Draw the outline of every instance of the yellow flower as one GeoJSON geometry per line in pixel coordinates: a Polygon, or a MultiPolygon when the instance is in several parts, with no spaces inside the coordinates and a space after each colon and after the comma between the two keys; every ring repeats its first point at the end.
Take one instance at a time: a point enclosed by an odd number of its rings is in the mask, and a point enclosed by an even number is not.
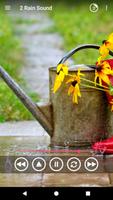
{"type": "Polygon", "coordinates": [[[111,33],[108,38],[109,39],[104,41],[106,42],[104,42],[106,46],[109,50],[113,50],[113,33],[111,33]]]}
{"type": "Polygon", "coordinates": [[[97,67],[95,71],[95,82],[94,80],[96,86],[97,78],[99,78],[99,84],[102,85],[102,81],[103,81],[109,85],[110,83],[110,81],[107,75],[112,75],[113,73],[113,72],[110,67],[109,63],[107,61],[103,61],[103,62],[100,63],[102,64],[97,64],[97,67]]]}
{"type": "Polygon", "coordinates": [[[99,48],[99,51],[101,56],[99,57],[99,61],[100,61],[106,57],[108,56],[110,50],[113,50],[113,33],[111,33],[108,38],[108,39],[103,41],[103,45],[99,48]]]}
{"type": "Polygon", "coordinates": [[[68,73],[68,66],[65,64],[59,64],[57,67],[57,74],[58,74],[62,71],[66,76],[68,73]]]}
{"type": "Polygon", "coordinates": [[[99,50],[101,57],[100,56],[101,60],[105,58],[107,55],[108,57],[109,52],[108,47],[107,49],[105,44],[103,44],[99,49],[99,50]]]}
{"type": "Polygon", "coordinates": [[[57,67],[57,74],[55,80],[54,86],[53,89],[53,93],[55,93],[60,87],[66,75],[68,75],[68,66],[65,64],[59,64],[57,67]]]}
{"type": "Polygon", "coordinates": [[[77,75],[73,75],[73,77],[72,78],[68,78],[70,79],[65,83],[71,83],[71,84],[68,90],[68,95],[71,95],[72,93],[73,97],[73,103],[79,104],[78,103],[78,97],[81,97],[80,89],[79,84],[80,86],[80,76],[84,76],[85,75],[81,73],[79,69],[77,75]]]}

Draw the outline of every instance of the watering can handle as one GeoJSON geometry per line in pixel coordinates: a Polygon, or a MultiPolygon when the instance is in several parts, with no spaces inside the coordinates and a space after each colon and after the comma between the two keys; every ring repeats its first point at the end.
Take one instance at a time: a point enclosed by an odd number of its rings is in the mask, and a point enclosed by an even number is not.
{"type": "MultiPolygon", "coordinates": [[[[58,64],[62,64],[63,63],[74,54],[80,50],[85,49],[90,49],[88,48],[97,49],[97,50],[101,47],[99,45],[91,44],[83,44],[85,45],[80,45],[70,51],[60,60],[58,64]]],[[[109,51],[109,53],[112,57],[113,56],[113,52],[111,51],[109,51]]]]}

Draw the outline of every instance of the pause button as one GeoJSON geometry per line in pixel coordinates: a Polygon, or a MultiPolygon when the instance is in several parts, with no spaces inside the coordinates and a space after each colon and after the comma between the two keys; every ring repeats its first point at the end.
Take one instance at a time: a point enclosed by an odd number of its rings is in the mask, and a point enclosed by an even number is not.
{"type": "Polygon", "coordinates": [[[51,170],[57,172],[62,170],[64,165],[63,160],[62,159],[58,157],[55,157],[51,159],[49,163],[49,166],[51,170]]]}

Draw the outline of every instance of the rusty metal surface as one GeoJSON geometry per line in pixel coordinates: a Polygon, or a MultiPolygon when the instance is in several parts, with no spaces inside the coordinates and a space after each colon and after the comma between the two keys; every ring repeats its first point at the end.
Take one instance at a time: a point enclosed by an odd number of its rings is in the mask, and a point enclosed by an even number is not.
{"type": "MultiPolygon", "coordinates": [[[[106,129],[107,109],[107,105],[106,98],[104,92],[101,92],[93,89],[89,89],[85,91],[84,92],[85,88],[82,92],[82,96],[79,100],[79,104],[73,104],[72,99],[72,98],[67,95],[68,88],[69,87],[64,84],[63,83],[61,87],[54,95],[51,90],[53,86],[56,74],[55,69],[51,68],[53,69],[50,69],[50,90],[51,102],[53,106],[54,133],[52,139],[52,145],[71,146],[81,146],[90,145],[94,142],[99,140],[105,137],[106,135],[106,129]]],[[[94,71],[90,70],[91,71],[84,70],[85,76],[85,78],[91,79],[94,78],[94,71]]],[[[75,73],[73,72],[71,71],[71,73],[75,73]]]]}

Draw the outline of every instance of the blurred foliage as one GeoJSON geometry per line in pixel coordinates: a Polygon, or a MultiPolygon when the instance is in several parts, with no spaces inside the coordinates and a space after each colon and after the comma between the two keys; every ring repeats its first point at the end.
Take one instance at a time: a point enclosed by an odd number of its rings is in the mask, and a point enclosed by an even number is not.
{"type": "Polygon", "coordinates": [[[16,37],[14,35],[14,31],[13,33],[14,28],[12,23],[10,17],[6,15],[2,12],[0,12],[0,64],[13,76],[15,76],[17,73],[18,68],[19,70],[21,59],[22,54],[20,53],[21,49],[21,47],[20,43],[16,37]]]}
{"type": "MultiPolygon", "coordinates": [[[[26,109],[23,105],[18,99],[11,91],[5,83],[0,83],[1,87],[0,85],[0,103],[1,101],[0,106],[0,120],[1,122],[13,120],[19,121],[17,120],[27,120],[32,118],[31,114],[26,109]]],[[[36,94],[32,93],[31,95],[31,93],[29,94],[33,100],[37,100],[37,98],[38,98],[36,94]]]]}
{"type": "MultiPolygon", "coordinates": [[[[22,58],[23,51],[21,47],[21,44],[18,38],[17,39],[14,33],[15,31],[14,24],[12,23],[12,19],[11,17],[6,15],[4,12],[0,11],[0,65],[4,67],[15,80],[21,85],[25,86],[24,79],[23,81],[19,74],[21,67],[23,63],[23,56],[22,58]]],[[[31,115],[18,99],[3,81],[1,78],[0,83],[0,122],[3,122],[7,120],[27,120],[32,118],[31,115]]],[[[30,95],[33,99],[34,100],[38,101],[39,97],[35,94],[30,94],[30,95]]]]}
{"type": "MultiPolygon", "coordinates": [[[[64,40],[64,45],[63,49],[68,51],[72,49],[81,44],[86,44],[88,43],[97,44],[101,45],[102,41],[107,38],[110,33],[113,32],[112,14],[113,2],[109,1],[97,1],[95,2],[99,4],[99,9],[97,13],[90,12],[89,7],[89,3],[93,3],[90,1],[79,1],[73,0],[67,1],[60,1],[58,0],[55,4],[54,2],[53,11],[48,13],[50,14],[50,15],[53,19],[55,23],[53,28],[52,31],[53,33],[53,29],[58,32],[63,36],[64,40]],[[106,11],[106,2],[108,6],[108,11],[106,11]]],[[[74,55],[75,64],[80,63],[91,64],[95,63],[99,55],[97,50],[93,50],[87,49],[89,50],[83,50],[74,55]]]]}

